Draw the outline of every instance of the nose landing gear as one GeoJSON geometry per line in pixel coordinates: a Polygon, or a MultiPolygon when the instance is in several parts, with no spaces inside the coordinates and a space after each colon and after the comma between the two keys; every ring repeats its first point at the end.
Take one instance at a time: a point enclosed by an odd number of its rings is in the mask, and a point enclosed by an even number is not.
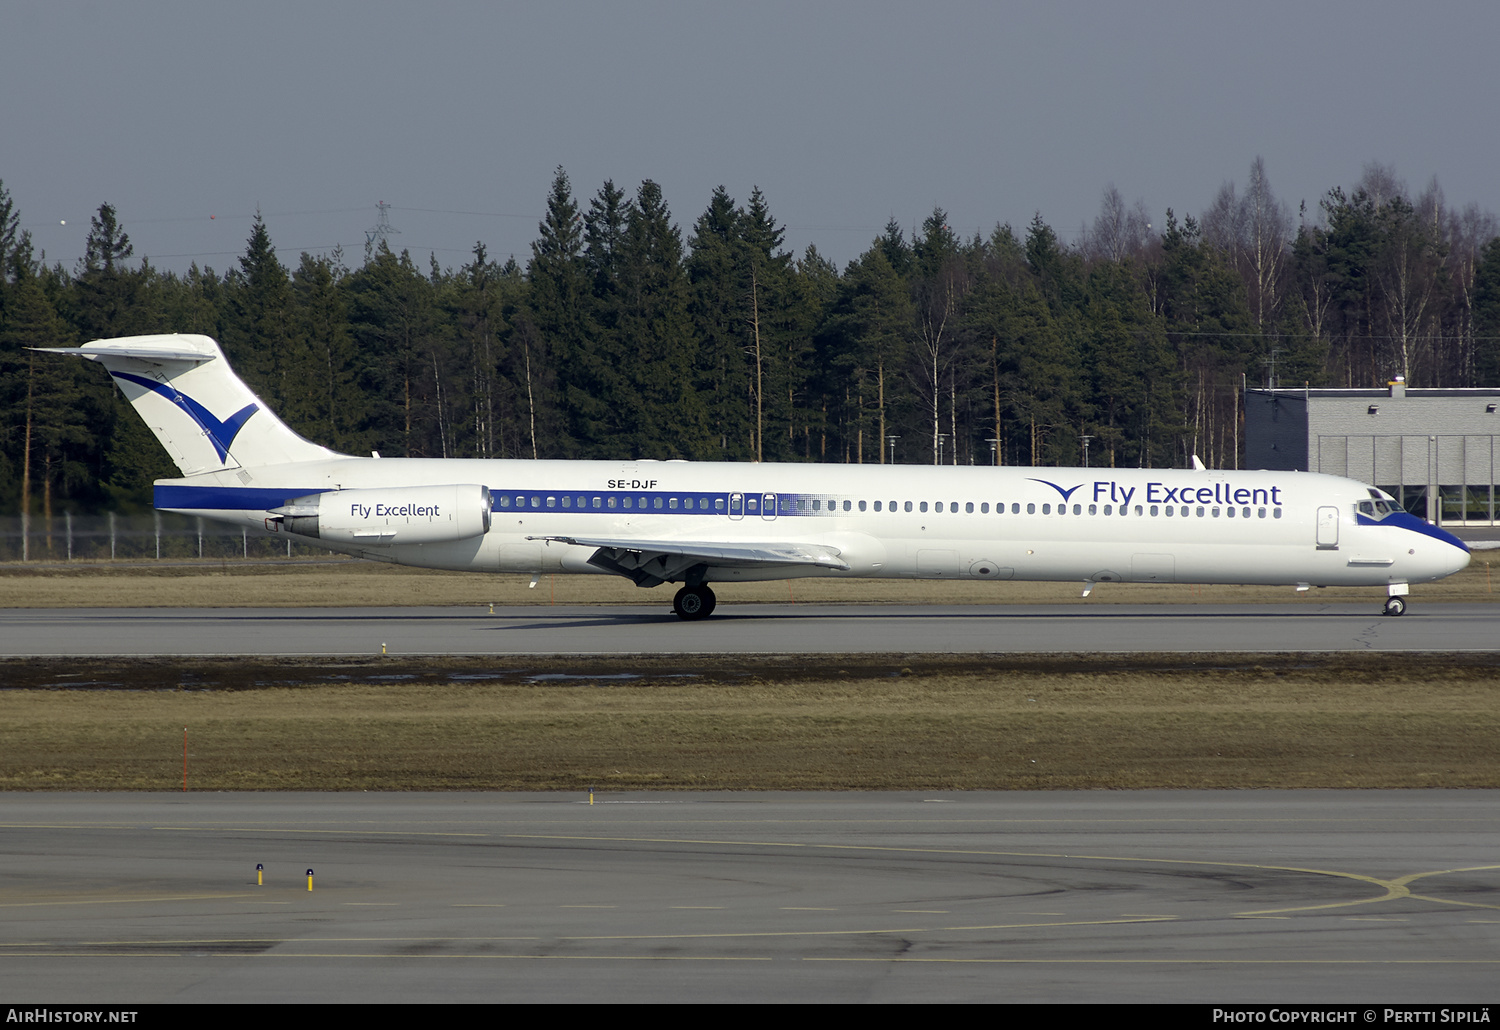
{"type": "Polygon", "coordinates": [[[1400,616],[1405,612],[1406,608],[1405,600],[1400,596],[1389,596],[1384,605],[1382,614],[1388,616],[1400,616]]]}

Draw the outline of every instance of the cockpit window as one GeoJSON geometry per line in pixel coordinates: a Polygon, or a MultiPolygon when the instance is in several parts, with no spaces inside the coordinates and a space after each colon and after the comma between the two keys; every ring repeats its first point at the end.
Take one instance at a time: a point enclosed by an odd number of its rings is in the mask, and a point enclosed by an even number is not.
{"type": "Polygon", "coordinates": [[[1357,506],[1359,513],[1376,520],[1382,519],[1394,511],[1394,507],[1384,500],[1360,501],[1357,506]]]}

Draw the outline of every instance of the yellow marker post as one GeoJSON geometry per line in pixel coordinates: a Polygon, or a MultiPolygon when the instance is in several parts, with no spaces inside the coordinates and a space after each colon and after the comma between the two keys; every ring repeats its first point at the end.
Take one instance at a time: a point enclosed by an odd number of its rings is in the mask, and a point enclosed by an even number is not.
{"type": "Polygon", "coordinates": [[[494,615],[494,604],[492,601],[489,605],[489,614],[494,615]]]}
{"type": "Polygon", "coordinates": [[[307,889],[310,893],[313,889],[313,877],[314,873],[313,869],[309,868],[306,873],[307,877],[307,889]]]}
{"type": "Polygon", "coordinates": [[[257,875],[257,886],[263,886],[263,864],[257,863],[256,869],[257,875]]]}
{"type": "Polygon", "coordinates": [[[594,789],[591,787],[589,791],[589,805],[593,806],[594,802],[594,789]]]}
{"type": "Polygon", "coordinates": [[[382,652],[381,650],[382,655],[387,654],[387,646],[385,642],[382,642],[382,652]]]}

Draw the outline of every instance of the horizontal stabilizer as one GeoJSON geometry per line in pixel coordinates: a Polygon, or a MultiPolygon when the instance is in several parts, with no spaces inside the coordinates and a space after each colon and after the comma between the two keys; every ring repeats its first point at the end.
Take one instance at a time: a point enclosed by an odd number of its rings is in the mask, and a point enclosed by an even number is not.
{"type": "Polygon", "coordinates": [[[89,342],[78,348],[35,348],[103,363],[124,395],[185,475],[327,459],[335,453],[305,440],[279,420],[230,369],[218,344],[208,337],[190,334],[161,334],[89,342]]]}

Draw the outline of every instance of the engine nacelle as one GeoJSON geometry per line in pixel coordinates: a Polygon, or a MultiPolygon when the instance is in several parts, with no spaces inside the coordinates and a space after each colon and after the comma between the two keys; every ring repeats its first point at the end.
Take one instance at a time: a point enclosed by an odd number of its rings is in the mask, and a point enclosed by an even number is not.
{"type": "Polygon", "coordinates": [[[297,498],[270,513],[279,518],[267,520],[269,527],[303,536],[335,542],[367,545],[440,543],[467,539],[488,533],[491,520],[491,494],[486,486],[466,484],[378,489],[338,490],[297,498]]]}

